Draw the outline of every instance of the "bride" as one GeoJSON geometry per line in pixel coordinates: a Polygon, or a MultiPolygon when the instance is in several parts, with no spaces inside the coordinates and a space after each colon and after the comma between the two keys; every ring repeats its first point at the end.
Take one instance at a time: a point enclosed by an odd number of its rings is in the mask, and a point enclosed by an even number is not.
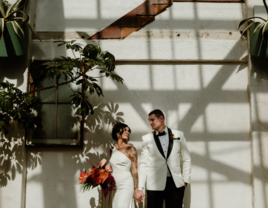
{"type": "MultiPolygon", "coordinates": [[[[121,123],[117,123],[113,126],[112,133],[112,138],[117,141],[117,145],[110,150],[111,152],[110,164],[112,169],[112,174],[115,180],[116,184],[116,188],[115,193],[112,204],[112,208],[129,208],[133,198],[134,193],[138,190],[138,180],[137,157],[137,152],[134,146],[127,144],[130,136],[131,130],[126,124],[121,123]]],[[[136,201],[139,202],[141,201],[136,201]]]]}

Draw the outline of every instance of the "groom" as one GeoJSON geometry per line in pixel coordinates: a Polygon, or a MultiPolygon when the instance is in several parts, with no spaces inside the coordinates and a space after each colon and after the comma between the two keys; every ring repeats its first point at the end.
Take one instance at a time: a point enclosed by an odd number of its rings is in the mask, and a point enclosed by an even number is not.
{"type": "Polygon", "coordinates": [[[166,208],[182,208],[184,193],[185,189],[190,182],[191,168],[191,160],[184,135],[182,131],[174,130],[169,129],[165,124],[165,118],[163,112],[157,109],[148,114],[148,119],[154,132],[147,134],[142,137],[142,145],[141,156],[139,166],[139,190],[135,194],[135,201],[142,201],[144,196],[145,186],[145,182],[147,189],[147,208],[162,208],[164,199],[165,201],[166,208]],[[181,167],[181,161],[182,163],[182,170],[181,167]]]}

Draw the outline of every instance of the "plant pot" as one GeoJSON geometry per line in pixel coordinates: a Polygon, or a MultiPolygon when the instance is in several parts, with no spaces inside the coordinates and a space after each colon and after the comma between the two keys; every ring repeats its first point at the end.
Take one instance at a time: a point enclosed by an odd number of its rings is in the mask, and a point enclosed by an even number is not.
{"type": "Polygon", "coordinates": [[[262,30],[257,31],[254,35],[254,33],[255,27],[253,26],[249,28],[250,36],[250,54],[257,57],[261,57],[263,58],[268,57],[268,47],[267,43],[262,37],[262,30]]]}
{"type": "Polygon", "coordinates": [[[11,23],[7,22],[8,23],[5,23],[4,33],[2,38],[0,42],[0,57],[5,57],[20,56],[26,54],[28,49],[28,29],[29,29],[27,24],[24,25],[22,29],[23,29],[24,33],[24,38],[20,38],[15,32],[11,23]]]}

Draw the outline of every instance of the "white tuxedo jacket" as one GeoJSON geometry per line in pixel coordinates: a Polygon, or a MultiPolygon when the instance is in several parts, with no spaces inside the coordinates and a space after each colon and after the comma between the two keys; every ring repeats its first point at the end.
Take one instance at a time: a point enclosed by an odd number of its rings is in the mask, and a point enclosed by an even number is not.
{"type": "Polygon", "coordinates": [[[158,137],[155,132],[147,134],[142,137],[142,145],[141,156],[139,164],[139,188],[145,189],[145,183],[148,190],[165,190],[168,167],[169,169],[177,188],[184,186],[184,183],[190,183],[191,169],[191,160],[184,135],[182,131],[174,130],[170,130],[168,127],[169,135],[169,145],[168,149],[167,158],[165,158],[162,148],[161,144],[158,137]],[[177,140],[173,140],[173,138],[180,138],[177,140]],[[182,171],[181,168],[181,160],[182,162],[182,171]]]}

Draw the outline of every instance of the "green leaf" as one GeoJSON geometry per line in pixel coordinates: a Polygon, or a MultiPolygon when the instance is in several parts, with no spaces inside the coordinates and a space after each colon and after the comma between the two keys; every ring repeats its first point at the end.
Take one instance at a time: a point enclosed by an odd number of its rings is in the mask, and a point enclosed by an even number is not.
{"type": "Polygon", "coordinates": [[[118,75],[114,73],[112,73],[110,74],[112,79],[117,81],[119,83],[123,83],[124,79],[123,81],[123,78],[118,75]]]}
{"type": "Polygon", "coordinates": [[[266,3],[266,0],[263,0],[263,2],[268,16],[268,7],[266,3]]]}
{"type": "Polygon", "coordinates": [[[258,24],[258,22],[253,22],[247,26],[243,31],[241,35],[242,38],[243,35],[249,28],[255,24],[258,24]]]}
{"type": "Polygon", "coordinates": [[[4,8],[3,0],[0,0],[0,12],[3,18],[4,17],[5,19],[6,15],[4,8]]]}
{"type": "Polygon", "coordinates": [[[268,36],[266,35],[267,36],[264,35],[268,33],[267,32],[268,20],[263,27],[262,30],[262,38],[264,39],[266,39],[264,38],[268,36]]]}
{"type": "Polygon", "coordinates": [[[4,31],[5,21],[4,23],[4,18],[0,18],[0,42],[3,37],[4,31]]]}
{"type": "Polygon", "coordinates": [[[92,44],[88,44],[84,47],[83,51],[83,55],[88,58],[91,59],[96,59],[99,54],[100,50],[101,51],[99,46],[97,46],[92,44]]]}
{"type": "Polygon", "coordinates": [[[108,69],[109,72],[114,71],[115,67],[115,59],[114,55],[106,51],[104,52],[99,56],[103,59],[103,60],[107,69],[108,69]]]}
{"type": "Polygon", "coordinates": [[[260,17],[249,17],[251,18],[242,19],[244,20],[240,21],[238,28],[238,29],[249,20],[254,19],[260,19],[264,21],[264,22],[268,21],[260,17]]]}
{"type": "Polygon", "coordinates": [[[16,5],[15,9],[20,10],[18,9],[22,9],[25,5],[26,7],[26,5],[28,2],[28,0],[20,0],[18,4],[16,5]]]}
{"type": "Polygon", "coordinates": [[[13,9],[15,6],[20,0],[18,0],[8,8],[6,14],[8,16],[11,10],[12,12],[13,10],[13,9]]]}
{"type": "Polygon", "coordinates": [[[254,34],[258,31],[263,27],[265,23],[260,23],[255,29],[253,34],[254,34]]]}
{"type": "Polygon", "coordinates": [[[24,36],[24,32],[23,31],[16,21],[11,21],[11,23],[16,34],[17,35],[18,35],[22,40],[24,36]],[[21,33],[23,34],[20,34],[21,33]]]}
{"type": "Polygon", "coordinates": [[[5,19],[9,19],[8,18],[13,16],[14,14],[18,15],[18,13],[21,13],[23,16],[23,21],[21,25],[24,24],[29,21],[29,17],[24,11],[20,10],[17,10],[13,11],[11,13],[7,14],[5,19]]]}
{"type": "Polygon", "coordinates": [[[40,38],[33,28],[29,22],[28,24],[31,30],[38,39],[42,42],[41,38],[40,38]]]}
{"type": "Polygon", "coordinates": [[[16,25],[18,29],[21,33],[24,38],[24,32],[20,25],[19,26],[18,22],[14,21],[14,22],[16,25]]]}

